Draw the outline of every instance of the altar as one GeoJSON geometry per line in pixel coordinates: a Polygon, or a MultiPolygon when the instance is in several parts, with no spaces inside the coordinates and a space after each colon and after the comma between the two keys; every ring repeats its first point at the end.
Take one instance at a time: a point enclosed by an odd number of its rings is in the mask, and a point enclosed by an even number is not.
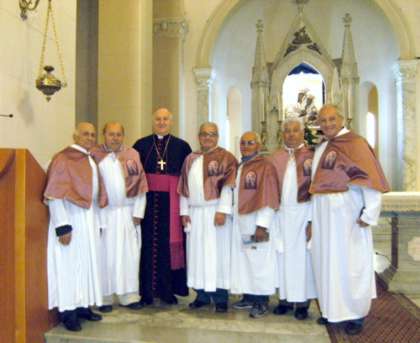
{"type": "MultiPolygon", "coordinates": [[[[380,278],[388,285],[390,291],[402,293],[416,296],[420,296],[420,196],[420,192],[391,192],[383,195],[381,216],[388,219],[390,225],[389,229],[391,233],[389,242],[390,246],[390,251],[389,266],[379,273],[380,278]]],[[[375,228],[373,231],[375,237],[375,228]]]]}

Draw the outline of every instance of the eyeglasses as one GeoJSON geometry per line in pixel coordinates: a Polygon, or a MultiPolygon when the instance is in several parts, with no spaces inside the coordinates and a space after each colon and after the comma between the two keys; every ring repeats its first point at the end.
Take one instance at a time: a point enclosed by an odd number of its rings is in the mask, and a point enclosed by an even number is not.
{"type": "Polygon", "coordinates": [[[200,132],[199,135],[200,137],[205,138],[213,138],[218,137],[218,133],[212,132],[211,133],[205,132],[200,132]]]}
{"type": "Polygon", "coordinates": [[[241,146],[251,146],[256,144],[256,141],[255,140],[245,141],[241,140],[240,143],[241,146]]]}

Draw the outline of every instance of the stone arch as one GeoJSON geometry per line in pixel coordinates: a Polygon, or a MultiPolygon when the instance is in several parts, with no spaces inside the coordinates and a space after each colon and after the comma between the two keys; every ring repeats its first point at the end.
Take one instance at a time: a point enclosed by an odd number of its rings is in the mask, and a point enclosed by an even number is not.
{"type": "MultiPolygon", "coordinates": [[[[210,67],[215,43],[222,27],[227,18],[235,12],[244,0],[223,0],[209,18],[201,36],[200,43],[197,53],[196,62],[197,67],[210,67]]],[[[413,35],[405,19],[401,14],[399,10],[392,0],[372,0],[383,12],[389,21],[396,35],[400,50],[400,59],[410,59],[415,57],[415,47],[413,35]]]]}

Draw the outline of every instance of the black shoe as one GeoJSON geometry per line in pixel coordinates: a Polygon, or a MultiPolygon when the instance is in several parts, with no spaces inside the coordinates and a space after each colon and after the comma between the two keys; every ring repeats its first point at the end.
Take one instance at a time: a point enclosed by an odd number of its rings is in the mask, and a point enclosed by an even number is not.
{"type": "Polygon", "coordinates": [[[140,301],[139,302],[142,306],[143,307],[153,305],[153,298],[151,299],[143,297],[142,297],[140,301]]]}
{"type": "Polygon", "coordinates": [[[178,299],[173,295],[169,297],[161,297],[160,300],[169,305],[174,305],[178,304],[178,299]]]}
{"type": "Polygon", "coordinates": [[[351,322],[346,323],[345,328],[345,333],[348,335],[357,335],[361,333],[363,329],[363,324],[361,324],[350,321],[351,322]]]}
{"type": "Polygon", "coordinates": [[[73,311],[67,311],[61,312],[59,313],[59,317],[66,329],[70,331],[81,331],[81,327],[77,314],[76,310],[71,310],[73,311]]]}
{"type": "Polygon", "coordinates": [[[327,319],[325,317],[321,317],[317,319],[317,324],[322,325],[327,325],[329,323],[327,319]]]}
{"type": "Polygon", "coordinates": [[[98,306],[98,310],[103,313],[107,313],[111,312],[113,308],[112,309],[112,305],[104,305],[99,307],[98,306]]]}
{"type": "Polygon", "coordinates": [[[80,323],[78,319],[74,320],[69,320],[63,321],[63,324],[67,330],[77,332],[82,330],[80,323]]]}
{"type": "Polygon", "coordinates": [[[131,309],[132,310],[139,310],[145,307],[146,306],[143,302],[139,301],[135,302],[134,302],[127,305],[124,305],[120,304],[120,306],[131,309]]]}
{"type": "Polygon", "coordinates": [[[77,317],[83,319],[90,321],[98,321],[102,320],[102,316],[98,314],[93,312],[90,308],[78,308],[77,311],[77,317]]]}
{"type": "Polygon", "coordinates": [[[264,316],[268,313],[268,308],[267,304],[263,303],[255,303],[251,309],[249,315],[252,318],[260,318],[264,316]]]}
{"type": "Polygon", "coordinates": [[[273,313],[276,315],[282,315],[286,314],[289,310],[293,310],[293,307],[288,305],[282,305],[280,304],[274,308],[273,313]]]}
{"type": "Polygon", "coordinates": [[[302,308],[297,308],[294,313],[294,317],[298,320],[305,320],[308,316],[308,309],[305,307],[300,307],[302,308]]]}
{"type": "Polygon", "coordinates": [[[215,304],[215,312],[218,313],[226,313],[228,310],[228,304],[226,303],[219,303],[215,304]]]}
{"type": "Polygon", "coordinates": [[[247,309],[251,309],[253,304],[249,301],[244,298],[243,297],[240,301],[236,302],[232,305],[233,308],[239,310],[247,309]]]}
{"type": "Polygon", "coordinates": [[[188,305],[190,309],[196,309],[206,306],[207,306],[211,303],[201,301],[197,299],[196,299],[188,305]]]}

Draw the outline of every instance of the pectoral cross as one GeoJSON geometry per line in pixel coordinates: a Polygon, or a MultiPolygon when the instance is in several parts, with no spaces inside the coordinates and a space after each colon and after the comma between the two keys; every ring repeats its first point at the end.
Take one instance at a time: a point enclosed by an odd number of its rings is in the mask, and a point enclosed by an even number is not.
{"type": "Polygon", "coordinates": [[[164,169],[164,167],[166,164],[166,162],[162,160],[164,159],[160,159],[157,164],[159,165],[161,171],[165,170],[164,169]]]}

